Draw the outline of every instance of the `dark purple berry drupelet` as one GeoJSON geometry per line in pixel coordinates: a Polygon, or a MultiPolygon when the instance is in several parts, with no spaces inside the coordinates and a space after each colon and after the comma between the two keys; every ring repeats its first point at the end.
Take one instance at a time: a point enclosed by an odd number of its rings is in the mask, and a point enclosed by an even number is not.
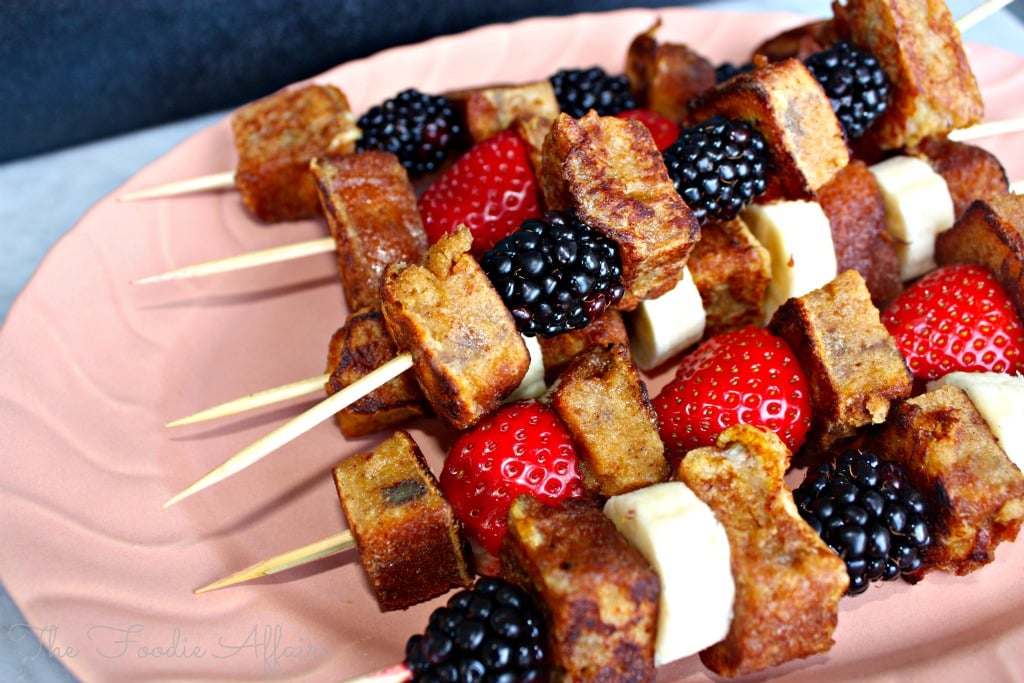
{"type": "Polygon", "coordinates": [[[769,167],[767,144],[762,136],[746,122],[715,116],[705,121],[684,129],[676,141],[662,153],[666,166],[678,193],[700,221],[711,219],[731,220],[756,197],[765,192],[769,167]]]}
{"type": "Polygon", "coordinates": [[[800,514],[833,550],[844,559],[850,578],[849,595],[863,593],[872,581],[893,580],[900,576],[911,582],[915,582],[914,573],[922,567],[922,553],[931,543],[924,498],[909,481],[903,468],[896,462],[880,459],[875,453],[849,450],[832,462],[822,464],[811,470],[793,495],[800,514]]]}
{"type": "Polygon", "coordinates": [[[715,67],[715,74],[716,84],[720,84],[730,79],[735,76],[752,71],[756,66],[751,62],[746,62],[738,64],[731,62],[723,62],[715,67]]]}
{"type": "Polygon", "coordinates": [[[407,640],[405,663],[412,673],[414,681],[425,683],[444,682],[539,683],[546,680],[546,650],[542,617],[531,598],[519,588],[501,578],[481,578],[472,589],[460,591],[451,597],[446,606],[437,609],[431,614],[426,631],[407,640]]]}
{"type": "Polygon", "coordinates": [[[823,87],[841,124],[847,139],[852,140],[862,136],[887,108],[891,85],[877,58],[847,41],[841,41],[828,48],[805,59],[805,65],[823,87]]]}
{"type": "Polygon", "coordinates": [[[551,76],[550,80],[562,112],[579,119],[592,109],[598,114],[604,116],[614,115],[622,111],[637,108],[637,103],[629,88],[628,79],[623,75],[610,75],[598,66],[585,69],[562,69],[551,76]]]}
{"type": "Polygon", "coordinates": [[[378,150],[394,153],[412,178],[418,178],[437,170],[462,142],[465,126],[461,116],[449,100],[443,96],[426,94],[414,89],[406,89],[394,97],[372,107],[358,119],[357,123],[363,134],[356,144],[359,151],[378,150]]]}
{"type": "Polygon", "coordinates": [[[623,297],[621,258],[616,244],[569,213],[552,211],[537,219],[529,219],[516,231],[503,239],[481,259],[481,265],[515,320],[519,330],[523,335],[548,337],[584,327],[623,297]]]}

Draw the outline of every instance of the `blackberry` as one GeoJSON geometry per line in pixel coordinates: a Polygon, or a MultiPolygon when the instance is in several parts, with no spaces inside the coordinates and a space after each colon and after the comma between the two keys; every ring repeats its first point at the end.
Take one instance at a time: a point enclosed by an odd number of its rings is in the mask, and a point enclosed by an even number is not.
{"type": "Polygon", "coordinates": [[[716,115],[708,120],[683,130],[677,140],[662,153],[665,163],[677,191],[701,222],[709,219],[730,220],[757,196],[765,191],[769,163],[766,143],[763,137],[747,123],[716,115]]]}
{"type": "Polygon", "coordinates": [[[444,96],[426,94],[414,89],[406,89],[394,97],[372,107],[358,119],[357,124],[363,132],[357,143],[358,151],[379,150],[390,152],[396,155],[411,177],[419,178],[438,169],[460,142],[465,128],[464,122],[450,101],[444,96]]]}
{"type": "Polygon", "coordinates": [[[805,60],[805,65],[823,87],[841,124],[848,139],[852,140],[860,137],[887,108],[891,85],[878,60],[873,55],[858,48],[848,41],[840,41],[828,49],[812,55],[805,60]]]}
{"type": "Polygon", "coordinates": [[[621,258],[616,244],[569,213],[550,211],[539,219],[527,219],[517,231],[503,239],[481,259],[481,265],[515,319],[520,332],[529,336],[549,336],[584,327],[621,299],[623,294],[621,258]]]}
{"type": "Polygon", "coordinates": [[[874,453],[852,450],[846,452],[833,462],[820,465],[812,470],[792,495],[801,515],[833,550],[844,559],[850,578],[849,595],[864,593],[871,581],[892,580],[900,576],[912,583],[916,581],[914,573],[922,567],[922,554],[931,542],[924,499],[908,480],[902,467],[896,462],[881,459],[874,453]]]}
{"type": "Polygon", "coordinates": [[[728,80],[737,75],[743,74],[753,70],[755,65],[751,62],[746,62],[738,65],[731,62],[724,62],[715,67],[715,72],[716,84],[720,84],[728,80]]]}
{"type": "Polygon", "coordinates": [[[609,75],[601,67],[592,67],[588,69],[566,69],[560,70],[550,77],[561,111],[575,118],[581,118],[591,109],[603,116],[613,115],[625,110],[637,108],[637,103],[630,90],[628,80],[624,75],[609,75]]]}
{"type": "Polygon", "coordinates": [[[424,683],[446,681],[512,683],[531,683],[545,680],[546,664],[546,647],[544,642],[542,618],[531,598],[519,588],[500,578],[481,578],[472,589],[460,591],[451,597],[446,606],[434,610],[424,633],[412,636],[407,642],[405,664],[413,672],[413,680],[424,683]]]}

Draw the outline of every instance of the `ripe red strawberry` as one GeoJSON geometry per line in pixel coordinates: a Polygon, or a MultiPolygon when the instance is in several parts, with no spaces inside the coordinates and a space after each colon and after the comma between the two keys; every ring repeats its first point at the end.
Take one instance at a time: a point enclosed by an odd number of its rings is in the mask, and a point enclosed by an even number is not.
{"type": "Polygon", "coordinates": [[[497,555],[506,530],[508,509],[515,497],[521,494],[533,494],[540,502],[551,505],[584,495],[584,490],[575,449],[565,428],[551,408],[536,401],[524,400],[507,404],[458,437],[449,451],[439,480],[441,489],[461,522],[469,538],[493,556],[497,555]]]}
{"type": "Polygon", "coordinates": [[[810,389],[806,378],[794,354],[786,342],[762,328],[748,327],[711,337],[682,359],[674,377],[652,401],[658,417],[659,430],[666,447],[666,455],[674,465],[691,449],[714,444],[717,437],[726,427],[739,423],[757,426],[775,432],[794,453],[803,445],[811,421],[810,389]]]}
{"type": "Polygon", "coordinates": [[[474,235],[473,254],[479,257],[504,237],[518,228],[525,219],[539,217],[541,213],[536,180],[528,158],[526,145],[514,131],[506,130],[473,146],[425,190],[417,203],[429,241],[433,244],[444,234],[464,223],[474,235]]]}
{"type": "Polygon", "coordinates": [[[914,377],[927,380],[935,379],[954,371],[990,371],[1014,374],[1024,373],[1024,328],[1012,302],[994,275],[983,266],[964,264],[941,266],[906,288],[883,312],[881,319],[903,354],[914,377]]]}
{"type": "Polygon", "coordinates": [[[659,150],[663,151],[678,139],[680,132],[680,127],[667,117],[652,110],[646,109],[631,109],[620,112],[616,115],[623,118],[635,119],[645,124],[652,136],[659,150]]]}

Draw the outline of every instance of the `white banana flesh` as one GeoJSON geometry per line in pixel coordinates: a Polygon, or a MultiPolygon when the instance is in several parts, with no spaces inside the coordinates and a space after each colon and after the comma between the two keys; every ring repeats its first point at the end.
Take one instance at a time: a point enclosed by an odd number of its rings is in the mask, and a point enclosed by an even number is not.
{"type": "Polygon", "coordinates": [[[952,226],[955,218],[953,202],[944,179],[924,160],[907,156],[895,156],[870,167],[884,198],[887,229],[897,240],[897,253],[900,264],[900,274],[903,281],[914,279],[935,268],[934,251],[936,235],[952,226]]]}
{"type": "Polygon", "coordinates": [[[704,334],[706,318],[702,300],[688,267],[681,281],[671,290],[657,299],[645,299],[630,315],[632,353],[636,364],[642,370],[651,370],[700,340],[704,334]]]}
{"type": "Polygon", "coordinates": [[[837,276],[837,267],[830,223],[819,203],[807,201],[780,201],[762,205],[752,205],[744,210],[742,217],[755,237],[770,253],[772,277],[766,294],[765,315],[768,320],[778,307],[790,298],[801,296],[828,283],[837,276]]]}
{"type": "Polygon", "coordinates": [[[928,383],[929,390],[945,385],[956,386],[964,391],[988,425],[1000,446],[1017,467],[1024,470],[1024,376],[992,372],[965,372],[957,371],[928,383]]]}
{"type": "Polygon", "coordinates": [[[530,364],[520,384],[515,391],[506,398],[504,402],[510,402],[521,399],[540,398],[547,390],[545,379],[545,370],[543,362],[542,351],[539,342],[535,336],[520,335],[525,343],[530,356],[530,364]]]}
{"type": "Polygon", "coordinates": [[[726,532],[709,507],[683,482],[670,481],[612,497],[605,503],[604,512],[621,532],[649,561],[660,577],[662,591],[659,606],[659,618],[655,647],[655,664],[660,665],[686,657],[720,641],[727,635],[732,618],[735,586],[731,571],[730,551],[726,532]]]}

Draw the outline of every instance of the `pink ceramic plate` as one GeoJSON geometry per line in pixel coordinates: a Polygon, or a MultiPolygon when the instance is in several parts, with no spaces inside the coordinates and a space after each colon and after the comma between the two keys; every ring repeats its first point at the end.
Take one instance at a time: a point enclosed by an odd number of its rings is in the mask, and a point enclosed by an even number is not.
{"type": "MultiPolygon", "coordinates": [[[[234,192],[128,204],[102,200],[53,251],[10,314],[1,339],[0,417],[6,458],[0,477],[0,574],[33,628],[74,673],[85,680],[342,680],[401,659],[405,638],[421,629],[434,603],[396,614],[378,612],[353,552],[248,585],[194,597],[192,589],[262,558],[335,533],[345,526],[328,470],[346,454],[375,445],[375,437],[347,443],[328,422],[245,472],[166,511],[161,503],[231,454],[309,405],[308,401],[207,425],[169,432],[163,423],[212,403],[323,372],[327,339],[347,315],[331,256],[190,282],[132,287],[131,281],[172,267],[326,234],[316,220],[269,227],[253,224],[234,192]]],[[[1007,679],[1023,673],[1024,543],[1001,546],[996,563],[968,577],[932,576],[919,585],[887,584],[844,602],[833,651],[765,673],[784,680],[1007,679]]],[[[357,112],[411,85],[426,91],[545,77],[559,67],[598,64],[619,71],[628,42],[656,20],[652,11],[632,10],[496,26],[393,51],[334,69],[322,77],[343,87],[357,112]]],[[[714,59],[742,60],[756,42],[799,21],[794,15],[750,15],[675,9],[662,11],[661,39],[687,42],[714,59]]],[[[131,180],[130,189],[232,168],[235,155],[225,121],[195,136],[131,180]]],[[[991,48],[970,47],[992,119],[1014,115],[1024,87],[1021,59],[991,48]]],[[[984,141],[1001,155],[1013,179],[1024,179],[1024,136],[984,141]]],[[[704,681],[710,676],[695,656],[662,670],[662,681],[704,681]]],[[[438,434],[425,422],[413,434],[439,463],[438,434]]]]}

